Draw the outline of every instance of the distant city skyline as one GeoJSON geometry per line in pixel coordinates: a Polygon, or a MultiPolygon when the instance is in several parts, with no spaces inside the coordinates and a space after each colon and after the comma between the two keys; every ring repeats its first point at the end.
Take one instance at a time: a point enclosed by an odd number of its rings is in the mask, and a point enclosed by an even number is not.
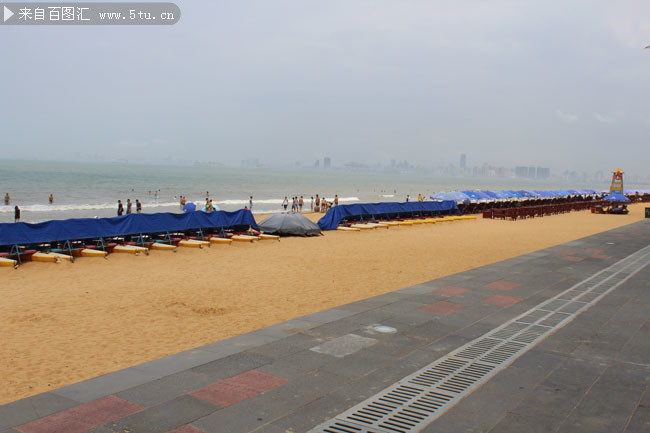
{"type": "Polygon", "coordinates": [[[560,7],[554,2],[513,2],[509,0],[454,2],[367,0],[315,2],[246,0],[239,2],[179,1],[182,17],[174,26],[0,26],[3,49],[0,82],[5,83],[0,104],[0,140],[3,158],[97,161],[125,160],[147,163],[209,163],[238,166],[242,160],[258,160],[261,165],[313,167],[314,162],[330,156],[333,166],[356,163],[384,166],[394,159],[415,166],[459,165],[459,154],[467,154],[467,168],[488,164],[497,167],[550,167],[552,172],[609,170],[618,166],[644,177],[648,172],[650,124],[650,53],[642,48],[650,41],[650,2],[638,0],[620,2],[567,0],[560,7]]]}

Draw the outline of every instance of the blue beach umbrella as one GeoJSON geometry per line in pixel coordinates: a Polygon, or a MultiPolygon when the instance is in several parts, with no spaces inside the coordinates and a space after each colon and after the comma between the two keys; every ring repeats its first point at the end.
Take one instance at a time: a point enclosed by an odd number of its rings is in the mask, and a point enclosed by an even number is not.
{"type": "Polygon", "coordinates": [[[461,201],[470,200],[470,197],[465,194],[461,192],[455,191],[451,191],[447,192],[441,192],[431,195],[430,198],[434,200],[446,200],[461,201]]]}
{"type": "Polygon", "coordinates": [[[183,210],[185,212],[191,212],[196,210],[196,205],[193,203],[189,202],[184,205],[183,210]]]}
{"type": "Polygon", "coordinates": [[[611,193],[602,199],[606,201],[617,202],[630,202],[630,199],[623,195],[615,193],[611,193]]]}

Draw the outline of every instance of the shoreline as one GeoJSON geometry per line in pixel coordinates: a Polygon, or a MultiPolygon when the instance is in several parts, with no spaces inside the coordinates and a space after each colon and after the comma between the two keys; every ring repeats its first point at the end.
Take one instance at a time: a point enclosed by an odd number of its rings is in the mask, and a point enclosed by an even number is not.
{"type": "MultiPolygon", "coordinates": [[[[25,263],[18,272],[11,269],[0,270],[4,283],[0,320],[6,339],[0,347],[1,379],[6,385],[0,392],[0,405],[113,371],[322,310],[524,254],[634,222],[643,218],[644,203],[630,206],[630,215],[594,215],[586,211],[519,221],[479,220],[373,230],[369,232],[325,232],[325,236],[310,238],[284,238],[280,241],[214,247],[204,250],[184,249],[177,254],[155,251],[149,256],[112,255],[109,260],[83,259],[74,264],[25,263]],[[504,239],[517,240],[505,244],[504,239]]],[[[304,213],[309,219],[317,221],[323,214],[304,213]]],[[[271,214],[255,214],[258,221],[271,214]]]]}

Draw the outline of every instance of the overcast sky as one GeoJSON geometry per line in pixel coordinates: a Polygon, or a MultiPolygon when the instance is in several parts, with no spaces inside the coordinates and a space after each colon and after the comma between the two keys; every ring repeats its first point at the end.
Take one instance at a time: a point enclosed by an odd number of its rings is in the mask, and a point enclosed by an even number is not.
{"type": "Polygon", "coordinates": [[[618,167],[647,176],[650,157],[650,48],[650,1],[567,1],[306,0],[177,1],[183,14],[176,26],[100,27],[0,27],[0,158],[85,158],[96,157],[159,160],[168,156],[190,160],[210,160],[233,164],[251,156],[275,165],[299,160],[308,163],[328,155],[338,164],[346,161],[385,162],[395,159],[430,165],[444,162],[457,164],[461,152],[468,154],[468,164],[537,165],[593,171],[618,167]]]}

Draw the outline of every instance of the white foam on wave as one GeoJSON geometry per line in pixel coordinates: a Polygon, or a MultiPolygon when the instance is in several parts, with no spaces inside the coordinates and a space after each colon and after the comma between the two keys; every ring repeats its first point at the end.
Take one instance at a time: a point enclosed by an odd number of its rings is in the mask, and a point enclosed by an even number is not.
{"type": "MultiPolygon", "coordinates": [[[[117,202],[112,203],[76,204],[28,204],[24,205],[18,204],[23,212],[58,212],[85,211],[109,209],[117,209],[117,202]]],[[[179,202],[142,202],[143,209],[170,207],[174,207],[178,208],[180,206],[179,202]]],[[[221,206],[248,206],[249,200],[218,200],[213,202],[221,206]]],[[[264,204],[281,205],[284,199],[269,199],[257,200],[253,199],[253,206],[264,204]]],[[[6,206],[0,206],[0,213],[10,213],[14,212],[14,205],[6,206]]],[[[338,202],[350,202],[359,201],[359,197],[341,197],[338,202]]],[[[196,200],[195,204],[203,204],[205,200],[196,200]]],[[[135,212],[135,201],[132,201],[133,209],[135,212]]],[[[123,201],[125,208],[127,203],[123,201]]]]}
{"type": "MultiPolygon", "coordinates": [[[[69,211],[102,210],[100,209],[117,209],[117,202],[113,203],[81,204],[72,204],[58,205],[54,204],[50,205],[35,204],[31,205],[18,205],[22,211],[35,212],[46,212],[69,211]]],[[[175,202],[155,202],[153,203],[143,203],[143,208],[168,207],[179,207],[179,203],[175,202]]],[[[0,212],[9,213],[14,211],[14,205],[0,207],[0,212]]],[[[133,210],[135,210],[135,203],[133,200],[133,210]]],[[[126,202],[123,202],[123,203],[126,208],[126,202]]]]}

